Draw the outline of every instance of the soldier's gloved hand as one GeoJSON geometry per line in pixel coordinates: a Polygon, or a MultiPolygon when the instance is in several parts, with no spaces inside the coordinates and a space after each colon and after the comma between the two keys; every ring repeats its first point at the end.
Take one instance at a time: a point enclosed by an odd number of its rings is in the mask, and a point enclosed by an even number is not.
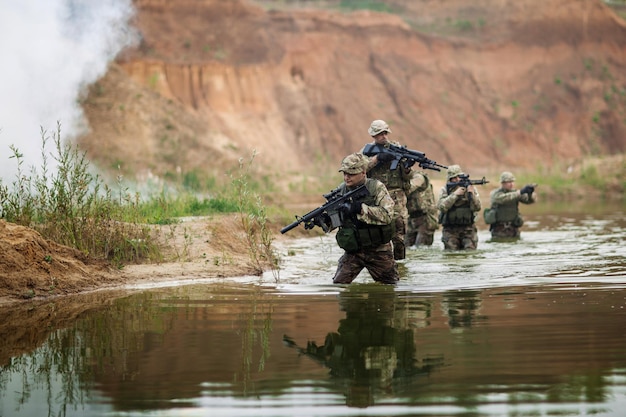
{"type": "Polygon", "coordinates": [[[331,220],[328,214],[324,213],[319,216],[315,218],[315,224],[325,230],[329,228],[331,224],[331,220]]]}
{"type": "Polygon", "coordinates": [[[391,153],[386,152],[382,152],[377,155],[377,157],[378,161],[385,162],[391,161],[395,158],[394,157],[391,153]]]}
{"type": "Polygon", "coordinates": [[[454,190],[454,194],[458,196],[462,196],[466,193],[467,189],[464,187],[459,186],[459,187],[454,190]]]}
{"type": "Polygon", "coordinates": [[[534,186],[533,186],[529,184],[527,185],[526,185],[520,190],[520,194],[532,194],[534,191],[534,186]]]}
{"type": "Polygon", "coordinates": [[[407,159],[404,164],[404,165],[407,169],[412,167],[416,162],[415,160],[411,159],[407,159]]]}
{"type": "Polygon", "coordinates": [[[327,214],[323,213],[318,216],[307,222],[306,222],[304,226],[306,230],[308,230],[312,229],[316,226],[320,227],[321,228],[325,231],[329,229],[330,220],[327,214]]]}
{"type": "Polygon", "coordinates": [[[362,211],[362,202],[353,202],[349,203],[345,203],[342,208],[345,213],[352,215],[360,214],[362,211]]]}

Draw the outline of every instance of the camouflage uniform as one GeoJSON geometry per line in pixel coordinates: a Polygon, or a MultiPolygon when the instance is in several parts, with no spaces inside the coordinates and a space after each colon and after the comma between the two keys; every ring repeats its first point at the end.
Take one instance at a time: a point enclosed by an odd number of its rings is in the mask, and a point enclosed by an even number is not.
{"type": "MultiPolygon", "coordinates": [[[[490,195],[491,209],[496,211],[496,222],[489,225],[492,238],[520,238],[520,228],[523,224],[523,219],[519,211],[519,203],[527,204],[531,204],[535,202],[534,187],[530,193],[521,193],[514,189],[505,189],[501,187],[492,191],[490,195]]],[[[506,182],[514,182],[515,178],[512,173],[504,171],[501,175],[500,179],[501,183],[506,182]]]]}
{"type": "Polygon", "coordinates": [[[432,185],[426,173],[414,172],[411,182],[411,188],[407,197],[407,204],[408,216],[407,229],[405,239],[405,246],[409,247],[414,245],[419,246],[431,246],[433,242],[434,234],[438,227],[438,212],[436,204],[432,185]]]}
{"type": "MultiPolygon", "coordinates": [[[[363,202],[361,211],[352,218],[352,222],[339,228],[338,235],[345,228],[350,226],[355,228],[359,237],[359,249],[351,252],[346,251],[339,260],[337,270],[333,279],[333,283],[346,284],[351,283],[365,267],[374,280],[386,284],[395,284],[399,279],[397,265],[393,257],[392,245],[390,241],[393,231],[391,226],[394,203],[385,186],[379,181],[373,179],[365,178],[365,184],[370,194],[363,202]],[[373,244],[368,247],[362,247],[363,236],[367,236],[373,244]],[[382,237],[382,230],[389,232],[386,238],[382,237]],[[386,242],[377,244],[377,238],[386,242]],[[381,235],[377,235],[380,229],[381,235]]],[[[368,160],[363,154],[352,154],[343,159],[340,171],[352,174],[365,171],[368,160]]],[[[349,190],[344,181],[338,188],[340,195],[346,194],[349,190]]]]}
{"type": "MultiPolygon", "coordinates": [[[[400,163],[395,170],[391,170],[391,161],[380,161],[375,165],[369,164],[367,170],[368,177],[379,180],[386,186],[389,193],[395,204],[393,215],[393,220],[396,232],[392,240],[394,259],[398,260],[405,259],[406,255],[405,237],[408,218],[407,203],[407,192],[410,188],[410,181],[413,175],[411,168],[404,168],[400,163]]],[[[382,132],[392,133],[389,127],[383,120],[374,120],[368,130],[369,135],[374,136],[382,132]]],[[[398,142],[389,141],[388,144],[400,146],[398,142]]],[[[360,151],[361,154],[364,151],[365,145],[360,151]]]]}
{"type": "MultiPolygon", "coordinates": [[[[438,207],[440,211],[440,222],[443,226],[442,235],[442,239],[445,249],[453,250],[470,249],[476,249],[478,241],[477,229],[475,223],[476,214],[481,210],[481,202],[477,191],[475,191],[469,199],[470,193],[466,193],[460,197],[453,193],[458,188],[455,186],[450,189],[446,185],[442,187],[438,203],[438,207]]],[[[449,180],[464,173],[458,165],[451,165],[448,169],[447,179],[449,180]]]]}

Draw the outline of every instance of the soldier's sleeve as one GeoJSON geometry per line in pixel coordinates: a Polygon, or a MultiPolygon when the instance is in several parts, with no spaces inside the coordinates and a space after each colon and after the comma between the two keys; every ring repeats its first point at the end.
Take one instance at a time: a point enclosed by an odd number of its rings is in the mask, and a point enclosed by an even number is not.
{"type": "Polygon", "coordinates": [[[505,192],[500,188],[492,192],[491,197],[491,204],[502,204],[519,201],[520,197],[516,191],[509,192],[505,192]]]}
{"type": "Polygon", "coordinates": [[[393,200],[389,194],[387,189],[383,183],[378,180],[375,193],[375,205],[370,206],[363,204],[363,214],[356,215],[358,219],[369,224],[382,225],[390,224],[392,220],[392,216],[395,204],[393,200]]]}
{"type": "Polygon", "coordinates": [[[443,186],[441,190],[440,195],[437,206],[439,210],[445,213],[450,210],[450,208],[454,205],[458,198],[458,196],[453,193],[448,196],[447,187],[443,186]]]}
{"type": "Polygon", "coordinates": [[[531,204],[535,202],[536,200],[535,193],[531,193],[533,194],[524,194],[520,195],[519,200],[519,202],[526,204],[531,204]]]}
{"type": "Polygon", "coordinates": [[[477,190],[475,188],[475,192],[473,193],[473,197],[470,202],[470,209],[475,212],[477,212],[481,210],[482,206],[479,194],[477,190]]]}
{"type": "Polygon", "coordinates": [[[420,191],[418,192],[424,191],[429,183],[427,183],[424,174],[420,172],[414,171],[411,181],[411,192],[416,191],[420,191]]]}

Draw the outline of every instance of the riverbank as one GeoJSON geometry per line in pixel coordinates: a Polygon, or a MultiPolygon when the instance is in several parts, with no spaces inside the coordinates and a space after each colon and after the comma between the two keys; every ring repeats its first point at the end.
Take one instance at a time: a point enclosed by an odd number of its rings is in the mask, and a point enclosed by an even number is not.
{"type": "MultiPolygon", "coordinates": [[[[128,265],[121,269],[115,269],[108,262],[92,259],[79,251],[47,240],[34,230],[0,220],[0,305],[25,302],[104,289],[113,289],[136,284],[148,285],[163,282],[258,275],[258,266],[252,264],[245,233],[238,213],[200,217],[187,217],[172,225],[155,226],[160,237],[164,260],[160,262],[128,265]]],[[[308,232],[301,225],[283,236],[279,230],[286,225],[286,221],[273,219],[267,224],[275,241],[314,235],[321,232],[317,229],[308,232]]],[[[561,200],[559,195],[540,186],[540,202],[561,200]]],[[[290,208],[289,211],[300,215],[314,208],[320,197],[297,208],[290,208]]],[[[483,205],[487,205],[489,191],[498,184],[479,187],[483,205]]],[[[588,205],[593,198],[583,199],[578,197],[569,200],[569,206],[588,205]]],[[[580,196],[595,196],[593,188],[586,186],[578,187],[580,196]]],[[[441,184],[434,180],[436,194],[441,184]]]]}
{"type": "MultiPolygon", "coordinates": [[[[219,277],[231,277],[256,274],[258,269],[251,262],[238,213],[205,217],[193,217],[185,218],[175,225],[156,226],[164,249],[164,262],[128,265],[121,269],[112,268],[107,262],[91,259],[79,251],[45,239],[35,230],[0,220],[0,305],[43,299],[104,289],[111,289],[139,283],[146,284],[177,280],[219,277]]],[[[279,230],[282,225],[274,225],[275,235],[280,236],[279,230]]]]}

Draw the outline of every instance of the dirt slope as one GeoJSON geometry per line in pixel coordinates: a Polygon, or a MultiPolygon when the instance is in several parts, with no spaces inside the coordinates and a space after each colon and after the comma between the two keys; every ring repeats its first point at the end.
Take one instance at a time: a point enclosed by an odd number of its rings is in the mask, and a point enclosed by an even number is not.
{"type": "Polygon", "coordinates": [[[94,86],[84,105],[93,132],[79,140],[92,159],[105,169],[120,167],[124,173],[137,177],[180,178],[190,174],[218,178],[240,158],[255,154],[259,170],[274,182],[292,187],[306,177],[333,171],[343,156],[359,149],[369,138],[366,132],[371,119],[382,118],[391,123],[394,138],[443,164],[458,163],[477,175],[506,169],[566,169],[586,156],[622,153],[626,147],[626,24],[599,0],[561,0],[504,2],[499,0],[463,1],[386,1],[391,13],[286,7],[290,4],[331,6],[338,2],[285,2],[230,0],[181,0],[174,2],[136,0],[136,25],[142,33],[142,44],[121,54],[106,76],[94,86]]]}
{"type": "MultiPolygon", "coordinates": [[[[155,226],[163,244],[163,261],[127,266],[120,270],[112,268],[107,262],[90,258],[79,251],[45,239],[35,230],[0,220],[0,306],[31,300],[37,301],[42,299],[103,289],[111,289],[136,284],[149,285],[164,281],[173,281],[258,275],[258,265],[253,265],[250,258],[245,234],[239,215],[223,215],[216,217],[197,217],[182,219],[182,223],[172,226],[155,226]]],[[[276,229],[277,239],[279,225],[267,225],[276,229]]],[[[269,265],[262,268],[269,270],[269,265]]]]}

